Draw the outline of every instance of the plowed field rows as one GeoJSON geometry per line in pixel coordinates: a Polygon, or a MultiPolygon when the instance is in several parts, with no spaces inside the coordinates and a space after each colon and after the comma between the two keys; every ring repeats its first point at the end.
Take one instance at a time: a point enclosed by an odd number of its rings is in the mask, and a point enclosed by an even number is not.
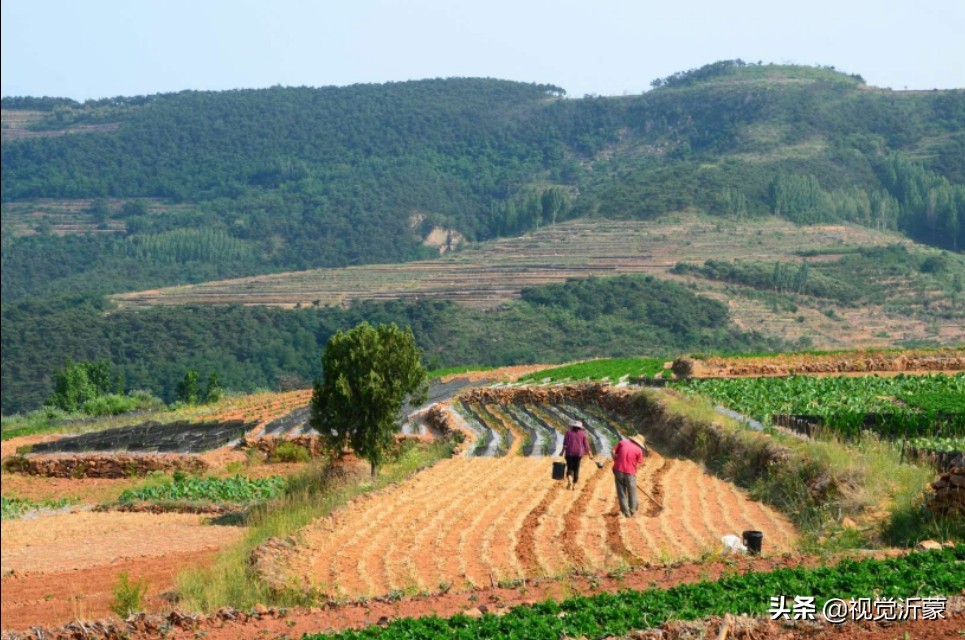
{"type": "Polygon", "coordinates": [[[560,451],[564,434],[571,420],[580,419],[586,426],[594,452],[605,457],[619,438],[617,418],[597,409],[584,408],[573,405],[551,405],[515,404],[503,405],[459,402],[455,407],[465,420],[467,428],[475,434],[475,444],[466,449],[467,456],[482,457],[519,454],[535,457],[556,455],[560,451]]]}
{"type": "Polygon", "coordinates": [[[609,461],[601,469],[589,462],[583,464],[579,486],[572,492],[550,478],[550,460],[518,456],[448,459],[409,481],[359,500],[331,517],[314,523],[299,533],[301,543],[285,560],[292,583],[308,585],[333,596],[374,596],[399,591],[435,590],[446,584],[458,588],[570,571],[611,569],[626,565],[697,556],[704,551],[719,549],[721,536],[749,529],[763,530],[766,553],[789,550],[797,535],[785,517],[750,499],[740,490],[707,474],[693,461],[667,459],[655,454],[640,468],[638,487],[663,503],[662,510],[640,493],[641,507],[636,517],[629,519],[616,515],[616,495],[609,461]]]}
{"type": "Polygon", "coordinates": [[[213,419],[223,421],[240,420],[257,424],[256,432],[263,431],[265,426],[270,422],[287,415],[298,409],[307,406],[313,392],[309,389],[278,393],[264,393],[245,396],[241,402],[226,401],[224,405],[219,406],[212,416],[204,416],[204,419],[213,419]]]}

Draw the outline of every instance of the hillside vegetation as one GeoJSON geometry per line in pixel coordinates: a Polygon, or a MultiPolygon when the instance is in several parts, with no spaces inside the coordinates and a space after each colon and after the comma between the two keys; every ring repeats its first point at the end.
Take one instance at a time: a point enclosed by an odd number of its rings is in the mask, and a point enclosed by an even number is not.
{"type": "Polygon", "coordinates": [[[290,310],[262,307],[159,307],[146,310],[113,312],[102,299],[77,297],[42,303],[25,302],[3,306],[2,410],[7,413],[37,408],[50,396],[55,372],[62,367],[66,353],[80,359],[111,361],[128,389],[149,389],[171,401],[186,370],[217,371],[222,385],[236,391],[275,387],[281,382],[305,386],[321,374],[321,352],[330,335],[366,320],[373,323],[394,322],[412,328],[431,368],[469,363],[488,365],[564,361],[598,355],[633,355],[643,352],[666,354],[683,350],[768,350],[785,346],[785,342],[735,328],[722,303],[695,295],[684,287],[645,276],[627,276],[603,280],[580,280],[526,289],[521,300],[492,310],[471,309],[445,301],[397,302],[366,302],[348,309],[319,307],[290,310]]]}
{"type": "MultiPolygon", "coordinates": [[[[133,387],[148,386],[167,397],[186,367],[222,371],[228,389],[274,385],[281,375],[314,376],[319,345],[337,328],[365,319],[389,319],[412,325],[437,365],[565,360],[592,355],[661,355],[666,348],[736,349],[788,344],[950,343],[961,339],[961,250],[965,238],[965,91],[897,92],[868,87],[859,78],[828,69],[724,61],[662,79],[641,96],[568,98],[557,86],[462,78],[323,88],[296,87],[113,98],[79,103],[62,98],[3,98],[2,199],[3,411],[37,407],[65,360],[110,359],[133,387]],[[384,269],[393,283],[308,292],[266,303],[319,307],[288,313],[278,310],[177,308],[135,311],[126,306],[180,301],[167,290],[127,298],[121,311],[101,296],[209,281],[320,268],[352,267],[337,277],[376,265],[417,261],[420,276],[384,269]],[[619,297],[595,321],[575,320],[568,302],[555,301],[545,313],[522,289],[572,278],[656,271],[686,284],[658,310],[619,297]],[[494,250],[533,247],[549,236],[566,241],[574,226],[587,225],[591,239],[562,256],[546,254],[520,269],[489,270],[492,291],[475,300],[478,282],[446,296],[424,286],[433,273],[494,250]],[[638,263],[656,237],[605,258],[593,252],[593,226],[659,224],[683,213],[714,229],[709,247],[668,233],[659,266],[638,263]],[[789,256],[789,251],[828,250],[805,241],[841,226],[866,239],[830,248],[840,253],[789,256]],[[719,320],[674,324],[709,302],[731,306],[719,320]],[[888,244],[904,245],[907,255],[855,253],[888,244]],[[460,298],[491,311],[424,300],[460,298]],[[805,260],[811,270],[805,286],[791,277],[805,260]],[[773,237],[752,241],[776,225],[785,229],[773,237]],[[452,249],[451,262],[426,261],[452,249]],[[627,317],[626,308],[662,316],[627,317]],[[354,304],[352,309],[324,309],[325,304],[354,304]],[[897,270],[877,269],[879,257],[897,270]]],[[[243,287],[221,302],[250,302],[243,287]]]]}
{"type": "Polygon", "coordinates": [[[856,78],[827,70],[734,62],[716,64],[659,81],[651,92],[631,97],[564,99],[560,87],[475,79],[452,79],[332,88],[289,88],[220,92],[189,92],[81,103],[50,99],[3,99],[5,120],[25,109],[49,114],[20,125],[37,134],[83,125],[115,125],[78,134],[8,140],[3,146],[4,300],[78,289],[110,292],[289,269],[397,261],[430,255],[421,242],[435,225],[453,229],[472,240],[515,234],[578,216],[648,218],[692,207],[714,215],[745,217],[776,214],[799,223],[842,220],[904,232],[921,241],[953,249],[963,246],[965,194],[965,91],[893,92],[866,87],[856,78]],[[51,199],[90,199],[91,222],[125,232],[58,237],[43,222],[51,199]],[[23,215],[33,216],[35,236],[15,238],[8,225],[25,230],[23,215]]]}

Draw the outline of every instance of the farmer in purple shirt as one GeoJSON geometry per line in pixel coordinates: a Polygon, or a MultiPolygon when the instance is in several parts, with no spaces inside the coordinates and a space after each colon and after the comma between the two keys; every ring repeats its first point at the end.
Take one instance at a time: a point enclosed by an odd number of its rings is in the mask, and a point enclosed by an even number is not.
{"type": "Polygon", "coordinates": [[[582,457],[592,453],[590,441],[581,421],[574,420],[569,423],[570,428],[564,436],[562,449],[559,455],[564,455],[566,463],[567,487],[572,490],[578,481],[580,465],[582,457]]]}

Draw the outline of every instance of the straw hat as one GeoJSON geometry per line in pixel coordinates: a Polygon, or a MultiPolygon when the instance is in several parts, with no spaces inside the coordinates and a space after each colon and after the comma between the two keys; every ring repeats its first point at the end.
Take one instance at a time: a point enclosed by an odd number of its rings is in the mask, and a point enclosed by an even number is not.
{"type": "Polygon", "coordinates": [[[642,450],[646,452],[648,450],[644,436],[636,434],[628,438],[636,444],[641,447],[642,450]]]}
{"type": "Polygon", "coordinates": [[[578,420],[573,420],[569,422],[569,426],[572,428],[584,428],[582,421],[578,420]]]}

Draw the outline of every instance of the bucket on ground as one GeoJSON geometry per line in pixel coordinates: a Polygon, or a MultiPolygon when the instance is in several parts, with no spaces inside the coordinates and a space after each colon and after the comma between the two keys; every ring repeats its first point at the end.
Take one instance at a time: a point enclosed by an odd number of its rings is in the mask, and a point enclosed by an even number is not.
{"type": "Polygon", "coordinates": [[[757,555],[761,554],[763,536],[763,532],[755,530],[748,530],[742,532],[742,541],[750,555],[757,555]]]}
{"type": "Polygon", "coordinates": [[[565,462],[553,462],[552,472],[552,476],[553,480],[563,480],[565,476],[566,468],[565,462]]]}

